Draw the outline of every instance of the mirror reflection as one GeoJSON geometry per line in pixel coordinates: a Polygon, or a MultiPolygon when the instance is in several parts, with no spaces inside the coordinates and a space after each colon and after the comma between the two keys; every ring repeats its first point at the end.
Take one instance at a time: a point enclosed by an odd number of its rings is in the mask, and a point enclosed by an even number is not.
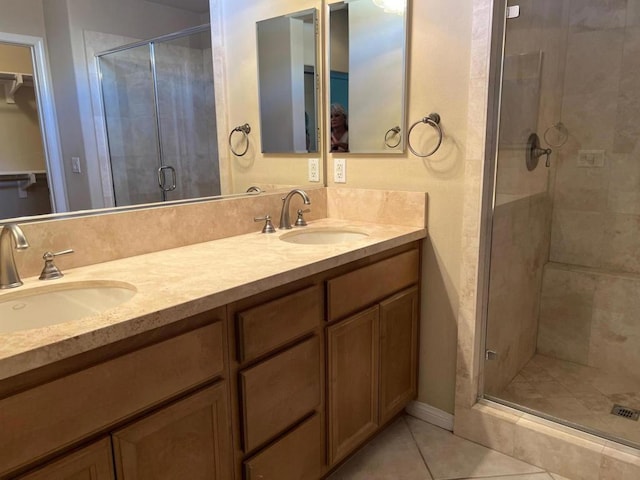
{"type": "Polygon", "coordinates": [[[125,45],[97,55],[109,152],[106,172],[110,170],[115,205],[119,206],[220,195],[219,165],[210,30],[209,24],[162,37],[141,44],[125,45]]]}
{"type": "Polygon", "coordinates": [[[312,9],[256,22],[257,41],[258,77],[260,108],[261,142],[263,153],[305,153],[318,151],[317,136],[316,82],[316,10],[312,9]]]}
{"type": "Polygon", "coordinates": [[[407,39],[406,16],[407,0],[350,0],[330,4],[329,52],[330,74],[330,112],[331,118],[330,151],[335,152],[368,153],[403,153],[405,146],[405,102],[407,39]]]}
{"type": "MultiPolygon", "coordinates": [[[[236,115],[241,117],[241,123],[252,122],[259,109],[256,86],[233,74],[235,66],[245,69],[242,59],[250,58],[255,67],[256,42],[254,37],[256,21],[268,17],[268,10],[279,14],[310,6],[293,0],[241,2],[226,0],[209,4],[206,0],[0,0],[0,45],[22,47],[27,64],[9,65],[0,51],[0,172],[0,223],[11,218],[55,212],[69,212],[124,205],[245,193],[250,185],[302,185],[308,182],[306,167],[275,170],[250,158],[241,162],[229,152],[228,136],[236,115]],[[228,100],[237,83],[250,86],[244,105],[228,100]],[[251,50],[237,57],[237,34],[244,39],[241,44],[251,50]],[[4,128],[2,121],[24,126],[24,132],[4,128]],[[5,98],[18,82],[22,86],[11,93],[16,103],[7,103],[5,98]],[[21,152],[17,152],[17,139],[28,135],[21,152]],[[213,21],[214,28],[196,32],[197,27],[213,21]],[[246,16],[246,25],[237,19],[246,16]]],[[[308,125],[302,113],[303,145],[295,151],[318,151],[316,93],[305,96],[308,125]]],[[[304,77],[316,76],[315,48],[314,59],[303,63],[315,69],[304,77]]],[[[257,148],[259,135],[253,134],[249,142],[257,148]]],[[[283,159],[270,157],[270,163],[279,162],[283,159]]]]}

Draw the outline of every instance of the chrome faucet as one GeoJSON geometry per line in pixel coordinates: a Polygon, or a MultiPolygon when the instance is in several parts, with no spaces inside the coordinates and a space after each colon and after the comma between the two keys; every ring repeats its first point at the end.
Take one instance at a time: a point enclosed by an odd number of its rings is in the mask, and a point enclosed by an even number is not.
{"type": "Polygon", "coordinates": [[[16,249],[21,250],[27,249],[29,245],[23,232],[17,224],[10,223],[3,226],[0,232],[0,289],[5,289],[17,287],[23,284],[19,276],[15,263],[11,236],[14,240],[16,249]]]}
{"type": "Polygon", "coordinates": [[[310,205],[311,202],[307,194],[304,190],[298,189],[294,189],[289,192],[286,196],[282,198],[283,202],[282,212],[281,212],[279,228],[282,229],[291,229],[292,227],[290,217],[289,208],[291,199],[295,194],[299,194],[302,198],[305,205],[310,205]]]}

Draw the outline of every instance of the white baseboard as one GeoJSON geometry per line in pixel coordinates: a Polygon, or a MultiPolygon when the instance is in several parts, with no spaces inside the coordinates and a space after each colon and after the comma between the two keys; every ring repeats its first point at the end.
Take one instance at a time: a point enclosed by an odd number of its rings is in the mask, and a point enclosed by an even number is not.
{"type": "Polygon", "coordinates": [[[447,430],[453,431],[454,425],[454,415],[448,413],[425,403],[413,401],[405,409],[408,414],[422,420],[447,430]]]}

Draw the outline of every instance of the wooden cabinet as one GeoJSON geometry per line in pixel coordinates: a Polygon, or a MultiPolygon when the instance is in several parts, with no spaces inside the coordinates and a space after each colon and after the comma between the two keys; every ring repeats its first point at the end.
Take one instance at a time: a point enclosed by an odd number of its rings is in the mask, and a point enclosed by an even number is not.
{"type": "Polygon", "coordinates": [[[378,428],[378,408],[379,308],[376,306],[328,328],[327,332],[328,360],[328,417],[329,425],[328,432],[330,464],[334,464],[346,456],[370,436],[378,428]]]}
{"type": "Polygon", "coordinates": [[[298,479],[313,480],[321,477],[326,465],[324,447],[324,348],[323,331],[325,315],[324,286],[322,282],[306,279],[241,301],[229,306],[232,326],[229,336],[231,349],[236,349],[236,355],[232,353],[231,376],[234,394],[232,400],[236,414],[234,419],[236,434],[235,446],[236,480],[298,479]]]}
{"type": "Polygon", "coordinates": [[[328,281],[328,321],[339,320],[327,327],[328,401],[328,441],[329,465],[334,466],[357,448],[403,409],[417,395],[418,287],[418,250],[411,250],[401,254],[353,271],[328,281]],[[343,314],[361,310],[343,320],[343,314]]]}
{"type": "Polygon", "coordinates": [[[111,443],[109,438],[105,438],[97,442],[72,453],[29,474],[19,477],[19,480],[115,480],[113,468],[112,453],[111,443]]]}
{"type": "Polygon", "coordinates": [[[406,406],[416,393],[420,253],[416,243],[333,268],[202,314],[97,349],[7,382],[0,382],[0,477],[27,480],[171,480],[175,479],[230,480],[318,480],[368,440],[406,406]]]}
{"type": "Polygon", "coordinates": [[[114,456],[117,480],[173,480],[177,479],[204,480],[226,480],[231,478],[231,443],[227,403],[228,399],[224,383],[218,383],[160,410],[113,433],[114,456]]]}
{"type": "Polygon", "coordinates": [[[385,423],[397,414],[417,395],[418,313],[418,289],[415,287],[398,294],[380,303],[380,346],[379,415],[381,424],[385,423]]]}
{"type": "Polygon", "coordinates": [[[227,386],[226,309],[222,308],[186,319],[177,325],[171,325],[115,343],[97,353],[93,351],[50,369],[47,379],[0,399],[0,478],[11,478],[57,455],[58,459],[25,475],[26,479],[100,480],[104,479],[183,478],[168,465],[179,465],[186,472],[204,471],[203,477],[193,474],[189,478],[231,478],[230,430],[227,386]],[[86,442],[108,435],[117,429],[114,439],[118,469],[114,478],[112,445],[110,438],[85,447],[86,442]],[[189,393],[214,383],[214,386],[193,394],[189,393]],[[176,445],[187,445],[187,440],[193,444],[181,451],[176,445]],[[159,475],[158,465],[166,476],[159,475]],[[136,470],[132,473],[132,462],[136,470]]]}

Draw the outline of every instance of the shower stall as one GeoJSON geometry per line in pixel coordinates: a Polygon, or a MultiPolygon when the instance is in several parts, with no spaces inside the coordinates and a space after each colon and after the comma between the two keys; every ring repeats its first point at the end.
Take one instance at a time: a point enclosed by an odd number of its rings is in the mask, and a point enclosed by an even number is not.
{"type": "Polygon", "coordinates": [[[605,2],[598,0],[530,0],[510,3],[503,48],[499,127],[492,217],[491,246],[482,387],[484,397],[640,449],[640,193],[640,0],[605,2]]]}
{"type": "Polygon", "coordinates": [[[220,182],[210,25],[203,25],[147,41],[128,44],[96,55],[101,86],[115,206],[130,205],[220,195],[220,182]]]}

